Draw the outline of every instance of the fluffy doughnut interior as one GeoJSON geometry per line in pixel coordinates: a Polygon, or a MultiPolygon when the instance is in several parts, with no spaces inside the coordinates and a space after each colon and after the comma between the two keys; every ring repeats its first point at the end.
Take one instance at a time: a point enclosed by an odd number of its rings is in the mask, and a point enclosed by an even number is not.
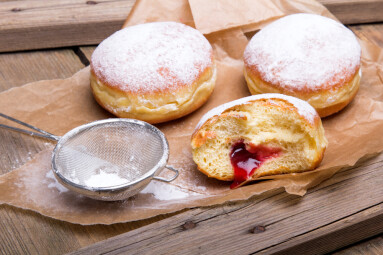
{"type": "Polygon", "coordinates": [[[194,133],[192,138],[193,158],[197,165],[199,170],[209,176],[220,180],[231,181],[235,178],[230,156],[235,145],[242,141],[247,147],[267,148],[280,152],[276,155],[264,161],[254,172],[251,179],[263,176],[304,171],[313,169],[321,162],[327,142],[321,122],[318,117],[313,125],[302,117],[290,103],[279,99],[259,100],[227,109],[220,116],[215,116],[207,121],[194,133]]]}

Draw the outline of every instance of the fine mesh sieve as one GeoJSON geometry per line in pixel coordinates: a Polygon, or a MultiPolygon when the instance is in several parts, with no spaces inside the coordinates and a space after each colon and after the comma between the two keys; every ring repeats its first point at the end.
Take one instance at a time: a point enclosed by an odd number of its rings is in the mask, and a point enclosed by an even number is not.
{"type": "Polygon", "coordinates": [[[58,137],[25,123],[0,113],[0,116],[40,132],[38,133],[0,124],[0,126],[33,135],[58,141],[52,155],[52,169],[58,181],[66,187],[71,190],[95,199],[112,201],[125,199],[136,194],[148,185],[152,179],[167,182],[173,181],[178,175],[178,171],[172,167],[166,165],[169,155],[168,143],[163,133],[155,127],[145,122],[131,119],[109,119],[97,121],[77,127],[67,133],[62,137],[58,137]],[[165,167],[174,172],[174,176],[168,179],[157,176],[165,167]]]}

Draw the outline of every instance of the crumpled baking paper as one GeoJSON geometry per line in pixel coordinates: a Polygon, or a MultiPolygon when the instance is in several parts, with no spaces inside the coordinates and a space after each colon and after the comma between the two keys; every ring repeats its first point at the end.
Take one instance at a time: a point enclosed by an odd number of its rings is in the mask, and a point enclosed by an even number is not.
{"type": "MultiPolygon", "coordinates": [[[[288,14],[302,12],[315,13],[334,18],[328,10],[316,1],[279,1],[275,0],[239,1],[223,0],[206,1],[200,0],[162,1],[138,0],[123,26],[156,21],[178,21],[194,27],[201,31],[213,46],[218,68],[218,77],[215,90],[208,102],[195,112],[178,120],[156,125],[165,133],[170,145],[170,156],[169,163],[180,170],[180,176],[170,184],[152,181],[144,191],[137,195],[124,201],[112,202],[96,201],[68,191],[55,180],[51,171],[51,155],[54,144],[39,153],[31,160],[19,168],[0,176],[0,202],[26,209],[33,210],[50,217],[69,222],[83,224],[108,224],[138,220],[193,207],[219,204],[229,201],[242,200],[269,190],[283,188],[290,194],[304,195],[307,189],[329,178],[342,168],[354,165],[360,158],[378,153],[383,150],[383,82],[383,54],[380,48],[365,41],[359,40],[362,47],[362,77],[360,90],[352,103],[339,113],[324,119],[323,123],[329,143],[322,163],[316,170],[304,173],[280,175],[232,190],[229,187],[230,183],[210,179],[197,170],[191,155],[190,137],[201,116],[213,107],[229,101],[250,95],[243,76],[242,54],[250,36],[273,20],[288,14]]],[[[93,99],[89,85],[89,66],[67,79],[35,82],[0,93],[0,111],[57,135],[61,135],[78,126],[96,120],[113,117],[99,106],[93,99]]],[[[5,120],[0,120],[0,124],[11,124],[5,120]]],[[[164,169],[163,176],[171,175],[164,169]]]]}

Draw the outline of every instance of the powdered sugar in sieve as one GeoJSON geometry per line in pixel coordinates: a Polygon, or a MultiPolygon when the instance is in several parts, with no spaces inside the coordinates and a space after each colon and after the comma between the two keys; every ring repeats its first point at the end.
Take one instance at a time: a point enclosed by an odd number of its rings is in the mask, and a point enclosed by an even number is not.
{"type": "Polygon", "coordinates": [[[77,127],[67,133],[62,137],[58,137],[25,123],[0,113],[1,116],[37,131],[38,133],[0,124],[0,126],[25,133],[58,141],[52,155],[52,171],[59,182],[69,189],[89,197],[100,200],[122,200],[134,195],[144,188],[153,179],[165,182],[170,182],[178,176],[178,171],[170,166],[166,166],[169,155],[168,143],[163,133],[155,127],[145,122],[131,119],[109,119],[97,121],[77,127]],[[174,172],[174,176],[168,179],[157,176],[165,167],[174,172]]]}

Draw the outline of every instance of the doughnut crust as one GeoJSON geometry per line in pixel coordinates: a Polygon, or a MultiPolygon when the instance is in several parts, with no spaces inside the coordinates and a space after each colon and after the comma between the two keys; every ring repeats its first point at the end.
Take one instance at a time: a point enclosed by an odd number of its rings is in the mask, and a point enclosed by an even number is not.
{"type": "Polygon", "coordinates": [[[226,181],[232,181],[236,179],[232,158],[233,152],[233,147],[242,142],[251,153],[251,147],[257,149],[256,153],[262,156],[263,151],[275,151],[274,155],[266,158],[248,177],[244,182],[266,176],[307,171],[316,168],[320,163],[323,157],[325,149],[328,143],[325,137],[321,119],[314,109],[305,101],[289,96],[278,94],[263,94],[247,97],[222,105],[208,112],[201,120],[192,136],[191,142],[193,153],[193,159],[197,165],[199,170],[210,177],[226,181]]]}
{"type": "Polygon", "coordinates": [[[361,49],[354,34],[343,25],[333,20],[318,15],[308,14],[295,14],[279,19],[263,29],[251,39],[244,53],[244,74],[251,94],[270,93],[280,93],[297,97],[310,103],[317,111],[321,117],[329,116],[343,109],[355,96],[359,87],[361,76],[360,62],[361,54],[361,49]]]}
{"type": "Polygon", "coordinates": [[[201,33],[191,27],[175,22],[154,22],[128,27],[117,32],[102,42],[93,53],[91,60],[91,66],[90,83],[95,100],[104,108],[113,114],[119,117],[139,119],[151,123],[159,123],[179,118],[190,113],[200,107],[209,97],[214,89],[217,73],[211,46],[201,33]]]}

